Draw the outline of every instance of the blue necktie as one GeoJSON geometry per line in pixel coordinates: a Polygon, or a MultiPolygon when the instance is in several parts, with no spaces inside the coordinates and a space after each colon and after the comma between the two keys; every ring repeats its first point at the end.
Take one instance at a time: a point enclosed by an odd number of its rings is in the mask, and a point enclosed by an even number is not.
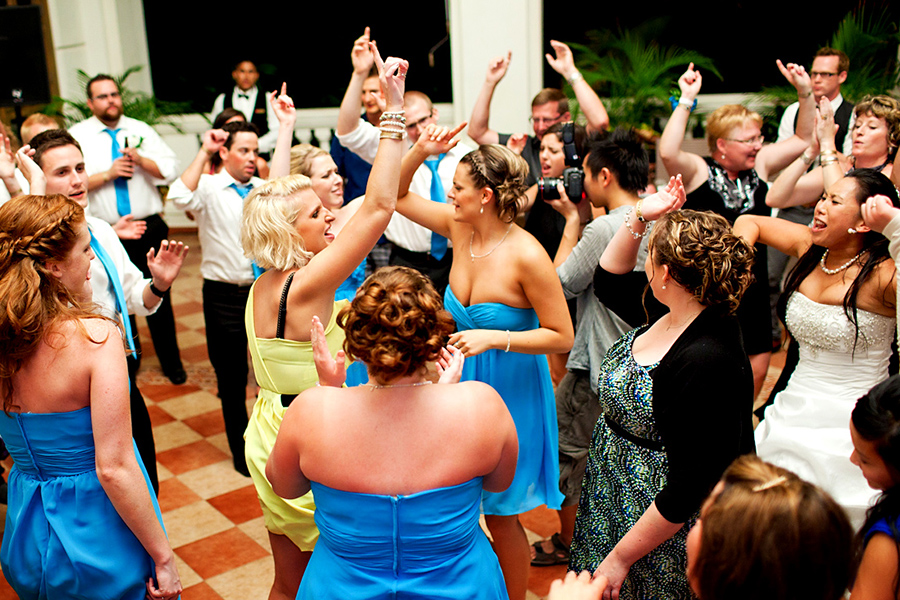
{"type": "MultiPolygon", "coordinates": [[[[117,210],[120,216],[131,214],[130,198],[128,188],[128,180],[122,177],[119,177],[114,180],[117,204],[117,210]]],[[[113,162],[122,156],[121,149],[117,140],[116,136],[120,129],[110,129],[108,128],[103,130],[112,138],[111,152],[113,162]]]]}
{"type": "MultiPolygon", "coordinates": [[[[431,200],[440,203],[446,203],[446,197],[441,180],[438,173],[438,169],[440,162],[447,154],[441,154],[436,158],[432,158],[425,160],[425,166],[432,172],[432,179],[430,189],[431,200]]],[[[447,238],[432,232],[431,243],[431,254],[436,260],[440,260],[445,256],[447,249],[447,238]]]]}
{"type": "Polygon", "coordinates": [[[96,256],[100,261],[106,271],[109,281],[109,285],[112,286],[116,302],[116,308],[123,322],[127,344],[132,353],[136,356],[136,351],[133,338],[128,310],[117,269],[113,263],[111,258],[91,232],[91,239],[90,246],[96,256]]]}
{"type": "MultiPolygon", "coordinates": [[[[250,183],[242,184],[235,182],[229,185],[229,187],[233,188],[244,201],[254,186],[250,183]]],[[[254,262],[253,261],[252,266],[254,278],[257,278],[265,271],[254,262]]]]}

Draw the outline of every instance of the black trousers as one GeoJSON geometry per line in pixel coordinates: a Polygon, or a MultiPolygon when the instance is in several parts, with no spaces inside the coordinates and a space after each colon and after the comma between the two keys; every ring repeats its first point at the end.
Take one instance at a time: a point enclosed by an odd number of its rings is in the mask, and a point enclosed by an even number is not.
{"type": "Polygon", "coordinates": [[[247,339],[244,317],[250,286],[241,286],[204,279],[202,292],[208,354],[217,378],[218,395],[221,400],[227,438],[236,468],[246,470],[243,435],[248,424],[248,416],[246,408],[246,389],[249,373],[247,339]]]}
{"type": "Polygon", "coordinates": [[[155,493],[159,494],[159,486],[156,459],[155,445],[149,413],[141,393],[137,386],[137,377],[138,363],[135,357],[129,356],[127,361],[130,389],[130,401],[132,433],[140,456],[144,464],[155,493]]]}
{"type": "MultiPolygon", "coordinates": [[[[154,347],[163,371],[167,376],[183,368],[176,337],[175,320],[169,295],[167,292],[156,313],[147,317],[147,321],[154,347]]],[[[151,277],[146,258],[147,252],[152,248],[158,251],[161,241],[168,238],[169,229],[164,220],[158,215],[151,215],[146,218],[147,229],[141,239],[135,240],[121,240],[131,260],[147,279],[151,277]]],[[[140,354],[140,343],[134,321],[132,316],[132,324],[136,345],[140,354]]]]}

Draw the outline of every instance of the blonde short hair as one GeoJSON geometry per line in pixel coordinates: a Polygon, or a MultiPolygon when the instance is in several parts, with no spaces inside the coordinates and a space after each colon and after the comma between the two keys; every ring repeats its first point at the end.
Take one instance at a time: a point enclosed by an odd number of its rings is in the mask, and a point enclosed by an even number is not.
{"type": "Polygon", "coordinates": [[[749,121],[760,127],[763,123],[762,118],[758,113],[752,111],[741,105],[732,104],[722,106],[709,115],[707,122],[707,140],[710,153],[714,155],[717,150],[717,141],[728,136],[733,128],[743,126],[749,121]]]}
{"type": "Polygon", "coordinates": [[[304,175],[310,178],[311,174],[312,161],[319,156],[331,156],[328,152],[316,146],[306,143],[302,143],[292,147],[290,154],[290,175],[304,175]]]}
{"type": "Polygon", "coordinates": [[[285,270],[305,266],[313,255],[305,249],[304,241],[294,226],[302,206],[298,196],[300,192],[311,189],[310,179],[304,175],[291,175],[269,181],[253,190],[244,201],[243,216],[241,228],[241,242],[245,255],[263,269],[285,270]]]}

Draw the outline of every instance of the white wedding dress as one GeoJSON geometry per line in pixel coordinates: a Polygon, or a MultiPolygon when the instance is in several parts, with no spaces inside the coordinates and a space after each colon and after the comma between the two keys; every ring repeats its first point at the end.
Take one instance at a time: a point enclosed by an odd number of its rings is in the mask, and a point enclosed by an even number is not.
{"type": "Polygon", "coordinates": [[[859,468],[849,461],[853,449],[849,429],[850,416],[858,398],[887,377],[895,319],[861,310],[858,311],[859,337],[855,339],[855,329],[845,314],[842,306],[819,304],[796,291],[789,300],[786,313],[787,328],[799,343],[799,362],[785,389],[777,395],[755,432],[757,452],[762,459],[787,469],[822,488],[844,507],[856,529],[862,525],[865,512],[878,492],[869,488],[859,468]]]}

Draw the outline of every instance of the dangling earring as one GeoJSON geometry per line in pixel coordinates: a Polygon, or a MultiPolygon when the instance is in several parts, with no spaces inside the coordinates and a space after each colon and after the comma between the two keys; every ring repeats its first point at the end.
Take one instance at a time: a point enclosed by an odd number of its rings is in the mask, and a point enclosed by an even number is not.
{"type": "Polygon", "coordinates": [[[852,235],[858,233],[854,228],[848,228],[848,234],[852,235]]]}
{"type": "Polygon", "coordinates": [[[483,214],[484,212],[484,206],[482,203],[480,210],[480,214],[483,214]]]}

